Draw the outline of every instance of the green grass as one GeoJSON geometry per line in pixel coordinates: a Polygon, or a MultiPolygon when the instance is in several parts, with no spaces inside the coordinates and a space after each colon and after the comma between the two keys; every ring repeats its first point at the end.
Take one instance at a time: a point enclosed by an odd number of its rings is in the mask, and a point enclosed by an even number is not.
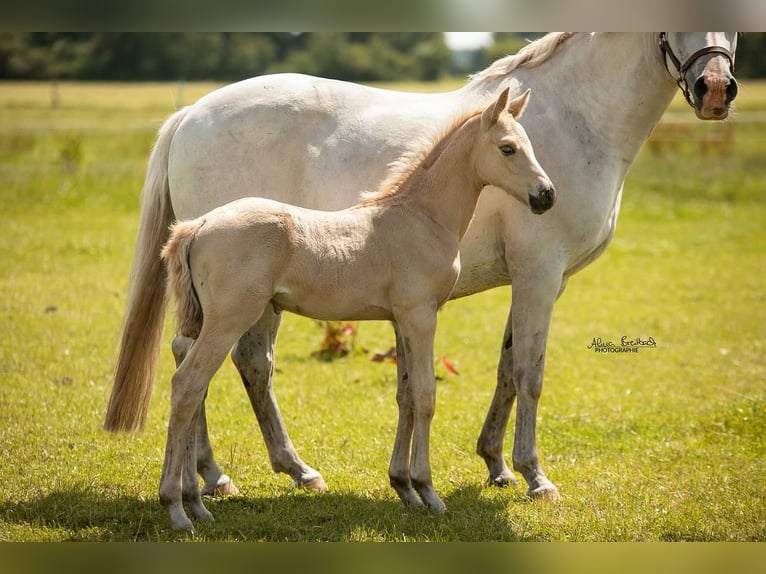
{"type": "MultiPolygon", "coordinates": [[[[387,468],[396,422],[394,366],[370,362],[363,352],[329,364],[308,358],[321,342],[323,332],[314,322],[289,315],[283,322],[277,360],[276,392],[291,435],[303,458],[322,472],[332,491],[319,495],[293,489],[287,476],[272,474],[255,420],[233,367],[227,363],[212,383],[208,404],[212,440],[219,462],[241,488],[241,496],[208,502],[217,521],[199,525],[196,540],[605,540],[766,540],[766,270],[766,199],[764,195],[766,135],[757,117],[766,107],[766,85],[742,83],[739,118],[727,124],[690,123],[692,112],[676,102],[629,174],[616,238],[604,256],[572,279],[554,312],[537,437],[543,463],[564,498],[557,505],[528,501],[523,488],[485,489],[486,469],[473,450],[494,386],[494,374],[510,296],[508,287],[450,303],[440,314],[436,353],[447,356],[460,374],[454,376],[440,366],[432,445],[434,483],[450,509],[443,517],[403,507],[387,484],[387,468]],[[658,346],[635,355],[600,355],[586,348],[595,336],[618,341],[621,335],[653,337],[658,346]]],[[[171,540],[192,538],[173,533],[157,498],[169,404],[170,324],[145,434],[113,437],[100,429],[108,394],[138,216],[138,194],[156,127],[175,105],[177,85],[59,85],[59,108],[50,109],[49,84],[0,84],[0,188],[6,215],[0,237],[0,429],[0,541],[171,540]]],[[[386,351],[392,343],[391,327],[384,323],[360,323],[357,343],[370,351],[386,351]]],[[[213,86],[187,85],[186,104],[213,86]]]]}

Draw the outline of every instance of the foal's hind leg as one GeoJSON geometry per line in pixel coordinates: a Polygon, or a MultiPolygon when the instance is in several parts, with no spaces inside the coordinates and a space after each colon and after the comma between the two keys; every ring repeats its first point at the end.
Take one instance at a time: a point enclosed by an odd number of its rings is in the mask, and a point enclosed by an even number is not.
{"type": "Polygon", "coordinates": [[[232,353],[232,359],[238,370],[255,414],[266,444],[273,471],[289,474],[296,485],[312,490],[326,491],[327,487],[320,473],[309,466],[300,458],[288,434],[275,398],[272,385],[276,338],[282,315],[274,312],[271,305],[267,305],[259,321],[248,330],[238,341],[232,353]]]}
{"type": "Polygon", "coordinates": [[[212,515],[205,509],[195,484],[194,488],[183,487],[183,476],[194,473],[185,473],[184,467],[193,462],[196,437],[195,426],[210,380],[226,357],[231,342],[222,337],[209,337],[204,327],[200,336],[172,378],[171,407],[165,457],[159,491],[160,501],[169,514],[174,529],[192,529],[193,525],[184,511],[183,502],[189,503],[194,516],[199,519],[212,519],[212,515]]]}
{"type": "MultiPolygon", "coordinates": [[[[196,519],[205,521],[209,520],[213,520],[213,516],[205,507],[203,503],[196,473],[197,449],[197,438],[196,434],[193,430],[189,434],[185,456],[182,483],[182,499],[185,506],[190,509],[191,513],[196,519]]],[[[198,420],[200,416],[200,412],[204,409],[204,397],[201,404],[194,414],[194,421],[198,420]]],[[[197,426],[197,422],[192,422],[192,430],[197,426]]]]}
{"type": "MultiPolygon", "coordinates": [[[[222,472],[215,461],[210,443],[207,426],[205,404],[203,399],[202,407],[197,418],[196,467],[197,473],[205,480],[202,489],[202,495],[222,496],[235,495],[239,492],[230,477],[222,472]]],[[[172,348],[177,368],[182,363],[194,340],[178,335],[173,339],[172,348]]]]}

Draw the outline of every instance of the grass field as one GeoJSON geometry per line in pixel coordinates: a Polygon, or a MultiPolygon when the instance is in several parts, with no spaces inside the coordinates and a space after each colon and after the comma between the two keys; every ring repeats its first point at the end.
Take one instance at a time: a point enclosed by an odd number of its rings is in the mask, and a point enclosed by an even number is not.
{"type": "MultiPolygon", "coordinates": [[[[441,516],[403,507],[388,486],[387,467],[396,424],[395,369],[360,352],[329,364],[308,358],[321,342],[322,330],[311,321],[291,316],[282,321],[275,388],[289,430],[302,457],[321,472],[332,490],[320,496],[293,489],[287,476],[272,474],[255,420],[233,367],[227,363],[213,382],[208,402],[211,436],[218,460],[239,486],[242,495],[207,503],[217,521],[199,525],[196,540],[535,541],[766,540],[766,153],[766,84],[743,82],[735,119],[722,124],[698,123],[682,101],[676,100],[628,176],[617,237],[604,256],[572,279],[554,314],[538,428],[542,462],[564,498],[555,504],[527,501],[524,488],[484,488],[485,467],[473,450],[494,386],[494,375],[511,289],[498,289],[451,303],[440,314],[436,353],[447,357],[460,374],[452,374],[440,365],[432,453],[435,485],[450,510],[441,516]],[[658,347],[632,355],[600,355],[587,348],[595,336],[618,341],[622,335],[655,338],[658,347]]],[[[100,429],[107,400],[138,217],[138,196],[155,130],[178,103],[190,103],[215,85],[109,85],[0,83],[0,188],[5,214],[0,241],[0,478],[0,541],[131,541],[188,539],[170,531],[168,518],[157,501],[173,365],[169,350],[170,324],[145,434],[113,437],[100,429]]],[[[361,323],[356,344],[370,352],[386,351],[393,342],[389,324],[361,323]]]]}

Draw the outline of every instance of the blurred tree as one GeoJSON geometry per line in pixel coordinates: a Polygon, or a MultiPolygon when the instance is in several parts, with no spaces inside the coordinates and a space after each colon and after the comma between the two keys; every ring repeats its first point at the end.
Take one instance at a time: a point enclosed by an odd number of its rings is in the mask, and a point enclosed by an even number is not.
{"type": "Polygon", "coordinates": [[[487,65],[500,58],[516,53],[531,41],[543,35],[539,33],[513,32],[493,32],[493,44],[487,47],[484,51],[487,65]]]}
{"type": "MultiPolygon", "coordinates": [[[[462,76],[480,70],[496,59],[516,52],[540,33],[493,32],[494,44],[486,49],[450,53],[441,32],[231,33],[204,33],[22,32],[0,32],[0,79],[179,80],[236,80],[269,72],[292,71],[354,81],[417,80],[435,80],[445,73],[462,76]]],[[[766,33],[749,33],[740,36],[737,54],[737,76],[743,78],[766,77],[766,33]]]]}
{"type": "Polygon", "coordinates": [[[223,33],[217,68],[218,72],[217,78],[231,81],[262,74],[276,58],[278,42],[263,34],[249,33],[244,34],[238,33],[223,33]]]}
{"type": "Polygon", "coordinates": [[[761,78],[766,77],[766,59],[763,54],[766,54],[766,33],[759,32],[742,34],[738,38],[736,54],[736,74],[738,78],[761,78]]]}

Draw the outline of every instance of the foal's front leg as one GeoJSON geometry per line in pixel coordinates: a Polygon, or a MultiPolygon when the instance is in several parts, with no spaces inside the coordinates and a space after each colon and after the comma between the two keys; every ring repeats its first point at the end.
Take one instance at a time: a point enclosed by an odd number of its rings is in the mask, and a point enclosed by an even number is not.
{"type": "MultiPolygon", "coordinates": [[[[446,507],[435,491],[432,481],[430,461],[430,427],[435,408],[435,385],[433,357],[433,349],[436,326],[436,305],[428,305],[416,309],[394,312],[401,338],[406,360],[409,392],[411,399],[413,423],[412,428],[412,447],[409,469],[409,479],[423,502],[433,511],[440,513],[445,511],[446,507]]],[[[397,441],[405,440],[397,432],[397,441]]],[[[397,442],[395,449],[403,446],[397,442]]]]}
{"type": "Polygon", "coordinates": [[[394,324],[396,343],[397,389],[396,398],[399,409],[398,421],[393,451],[389,468],[389,477],[391,485],[405,504],[416,506],[422,506],[422,501],[412,486],[409,471],[410,449],[414,424],[413,413],[413,401],[407,368],[407,357],[398,327],[394,324]]]}

